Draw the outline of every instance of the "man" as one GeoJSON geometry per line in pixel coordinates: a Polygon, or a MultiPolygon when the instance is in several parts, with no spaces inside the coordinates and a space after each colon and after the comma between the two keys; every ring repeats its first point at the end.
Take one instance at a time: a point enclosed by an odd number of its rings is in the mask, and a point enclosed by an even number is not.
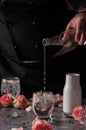
{"type": "MultiPolygon", "coordinates": [[[[62,13],[58,14],[58,17],[61,15],[62,16],[60,20],[57,18],[57,13],[60,9],[61,5],[61,2],[58,7],[57,9],[57,0],[53,3],[50,1],[41,0],[41,1],[34,0],[30,1],[26,0],[12,0],[5,0],[1,5],[1,16],[0,29],[1,33],[0,38],[1,42],[0,40],[1,58],[1,77],[6,76],[11,76],[9,75],[15,76],[19,76],[22,83],[24,80],[24,86],[26,90],[28,86],[28,91],[30,91],[32,87],[33,91],[35,88],[39,89],[43,89],[43,50],[42,39],[46,37],[49,37],[56,34],[62,30],[66,24],[67,23],[63,24],[64,19],[66,22],[65,16],[68,15],[68,10],[67,6],[65,2],[63,2],[64,7],[62,13]],[[24,64],[27,63],[28,61],[28,64],[24,64]]],[[[48,58],[50,58],[52,54],[56,52],[59,48],[53,47],[53,50],[50,46],[47,50],[48,58]]]]}
{"type": "MultiPolygon", "coordinates": [[[[7,0],[3,2],[2,2],[1,6],[0,25],[0,48],[1,52],[0,57],[0,66],[1,78],[4,76],[16,76],[20,77],[21,83],[21,93],[25,93],[28,97],[31,96],[33,91],[43,89],[44,85],[44,74],[43,51],[42,39],[44,38],[53,36],[59,34],[63,29],[64,31],[65,27],[70,19],[74,16],[75,11],[69,11],[68,7],[65,1],[61,0],[59,2],[56,0],[53,2],[50,0],[49,1],[43,0],[34,0],[30,1],[26,0],[7,0]],[[59,13],[60,9],[62,11],[59,13]]],[[[78,71],[79,73],[79,69],[75,67],[77,64],[73,67],[73,63],[70,59],[70,55],[72,58],[75,54],[77,56],[73,57],[79,58],[77,55],[77,51],[75,52],[74,50],[73,54],[69,53],[66,55],[56,58],[51,58],[61,47],[54,46],[52,47],[47,47],[46,50],[47,57],[46,74],[46,89],[49,90],[56,92],[54,93],[61,92],[62,92],[63,86],[64,85],[65,73],[78,71]]]]}

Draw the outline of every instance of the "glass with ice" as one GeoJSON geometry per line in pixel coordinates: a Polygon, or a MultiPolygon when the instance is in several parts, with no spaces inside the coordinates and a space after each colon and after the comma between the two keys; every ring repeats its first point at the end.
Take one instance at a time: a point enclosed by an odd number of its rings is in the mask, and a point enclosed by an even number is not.
{"type": "Polygon", "coordinates": [[[34,93],[33,94],[33,101],[32,105],[33,111],[36,116],[36,119],[39,119],[37,118],[41,119],[45,119],[49,120],[47,119],[52,120],[52,114],[54,107],[54,97],[52,92],[36,92],[34,93]]]}
{"type": "Polygon", "coordinates": [[[8,93],[10,93],[11,94],[13,99],[20,94],[20,81],[19,77],[6,77],[2,79],[1,82],[1,93],[2,95],[8,93]]]}

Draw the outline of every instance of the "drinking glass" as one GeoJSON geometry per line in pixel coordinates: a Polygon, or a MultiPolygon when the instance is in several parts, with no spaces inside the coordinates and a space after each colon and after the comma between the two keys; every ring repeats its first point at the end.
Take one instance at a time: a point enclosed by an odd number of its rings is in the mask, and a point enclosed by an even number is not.
{"type": "Polygon", "coordinates": [[[2,95],[8,93],[10,93],[13,99],[18,95],[20,94],[20,81],[18,77],[6,77],[2,79],[1,82],[1,93],[2,95]]]}
{"type": "Polygon", "coordinates": [[[53,121],[52,117],[52,113],[54,109],[54,97],[52,92],[47,92],[39,93],[41,92],[37,92],[33,93],[33,101],[32,105],[33,111],[36,116],[36,119],[40,118],[38,119],[44,119],[48,120],[53,121]]]}
{"type": "MultiPolygon", "coordinates": [[[[7,93],[10,93],[12,97],[12,99],[16,99],[14,98],[20,94],[20,79],[17,77],[6,77],[2,79],[1,82],[1,94],[3,95],[7,93]]],[[[9,115],[8,113],[8,116],[13,117],[18,116],[18,115],[17,111],[13,108],[11,107],[13,106],[10,106],[11,110],[9,115]]]]}

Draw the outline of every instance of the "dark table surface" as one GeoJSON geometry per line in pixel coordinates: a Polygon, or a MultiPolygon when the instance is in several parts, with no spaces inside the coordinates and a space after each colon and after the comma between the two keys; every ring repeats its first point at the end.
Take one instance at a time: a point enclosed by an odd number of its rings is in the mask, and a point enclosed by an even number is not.
{"type": "MultiPolygon", "coordinates": [[[[17,114],[18,112],[18,116],[17,118],[15,117],[16,118],[9,117],[9,116],[11,109],[12,108],[4,108],[0,107],[0,130],[11,130],[12,128],[16,128],[23,127],[24,129],[25,130],[31,130],[32,122],[35,118],[35,116],[33,112],[32,111],[28,112],[27,112],[24,110],[16,109],[17,114]]],[[[62,111],[62,108],[56,107],[54,110],[53,114],[54,118],[53,124],[52,122],[51,124],[54,130],[86,130],[86,125],[80,125],[79,122],[73,120],[73,118],[65,118],[62,111]]]]}

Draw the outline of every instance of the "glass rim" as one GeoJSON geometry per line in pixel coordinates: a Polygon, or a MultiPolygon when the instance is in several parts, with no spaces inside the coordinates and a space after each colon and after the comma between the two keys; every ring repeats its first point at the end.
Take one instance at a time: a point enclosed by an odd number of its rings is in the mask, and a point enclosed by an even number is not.
{"type": "Polygon", "coordinates": [[[10,76],[8,77],[2,77],[2,80],[7,79],[5,80],[17,79],[21,79],[19,77],[15,76],[10,76]]]}

